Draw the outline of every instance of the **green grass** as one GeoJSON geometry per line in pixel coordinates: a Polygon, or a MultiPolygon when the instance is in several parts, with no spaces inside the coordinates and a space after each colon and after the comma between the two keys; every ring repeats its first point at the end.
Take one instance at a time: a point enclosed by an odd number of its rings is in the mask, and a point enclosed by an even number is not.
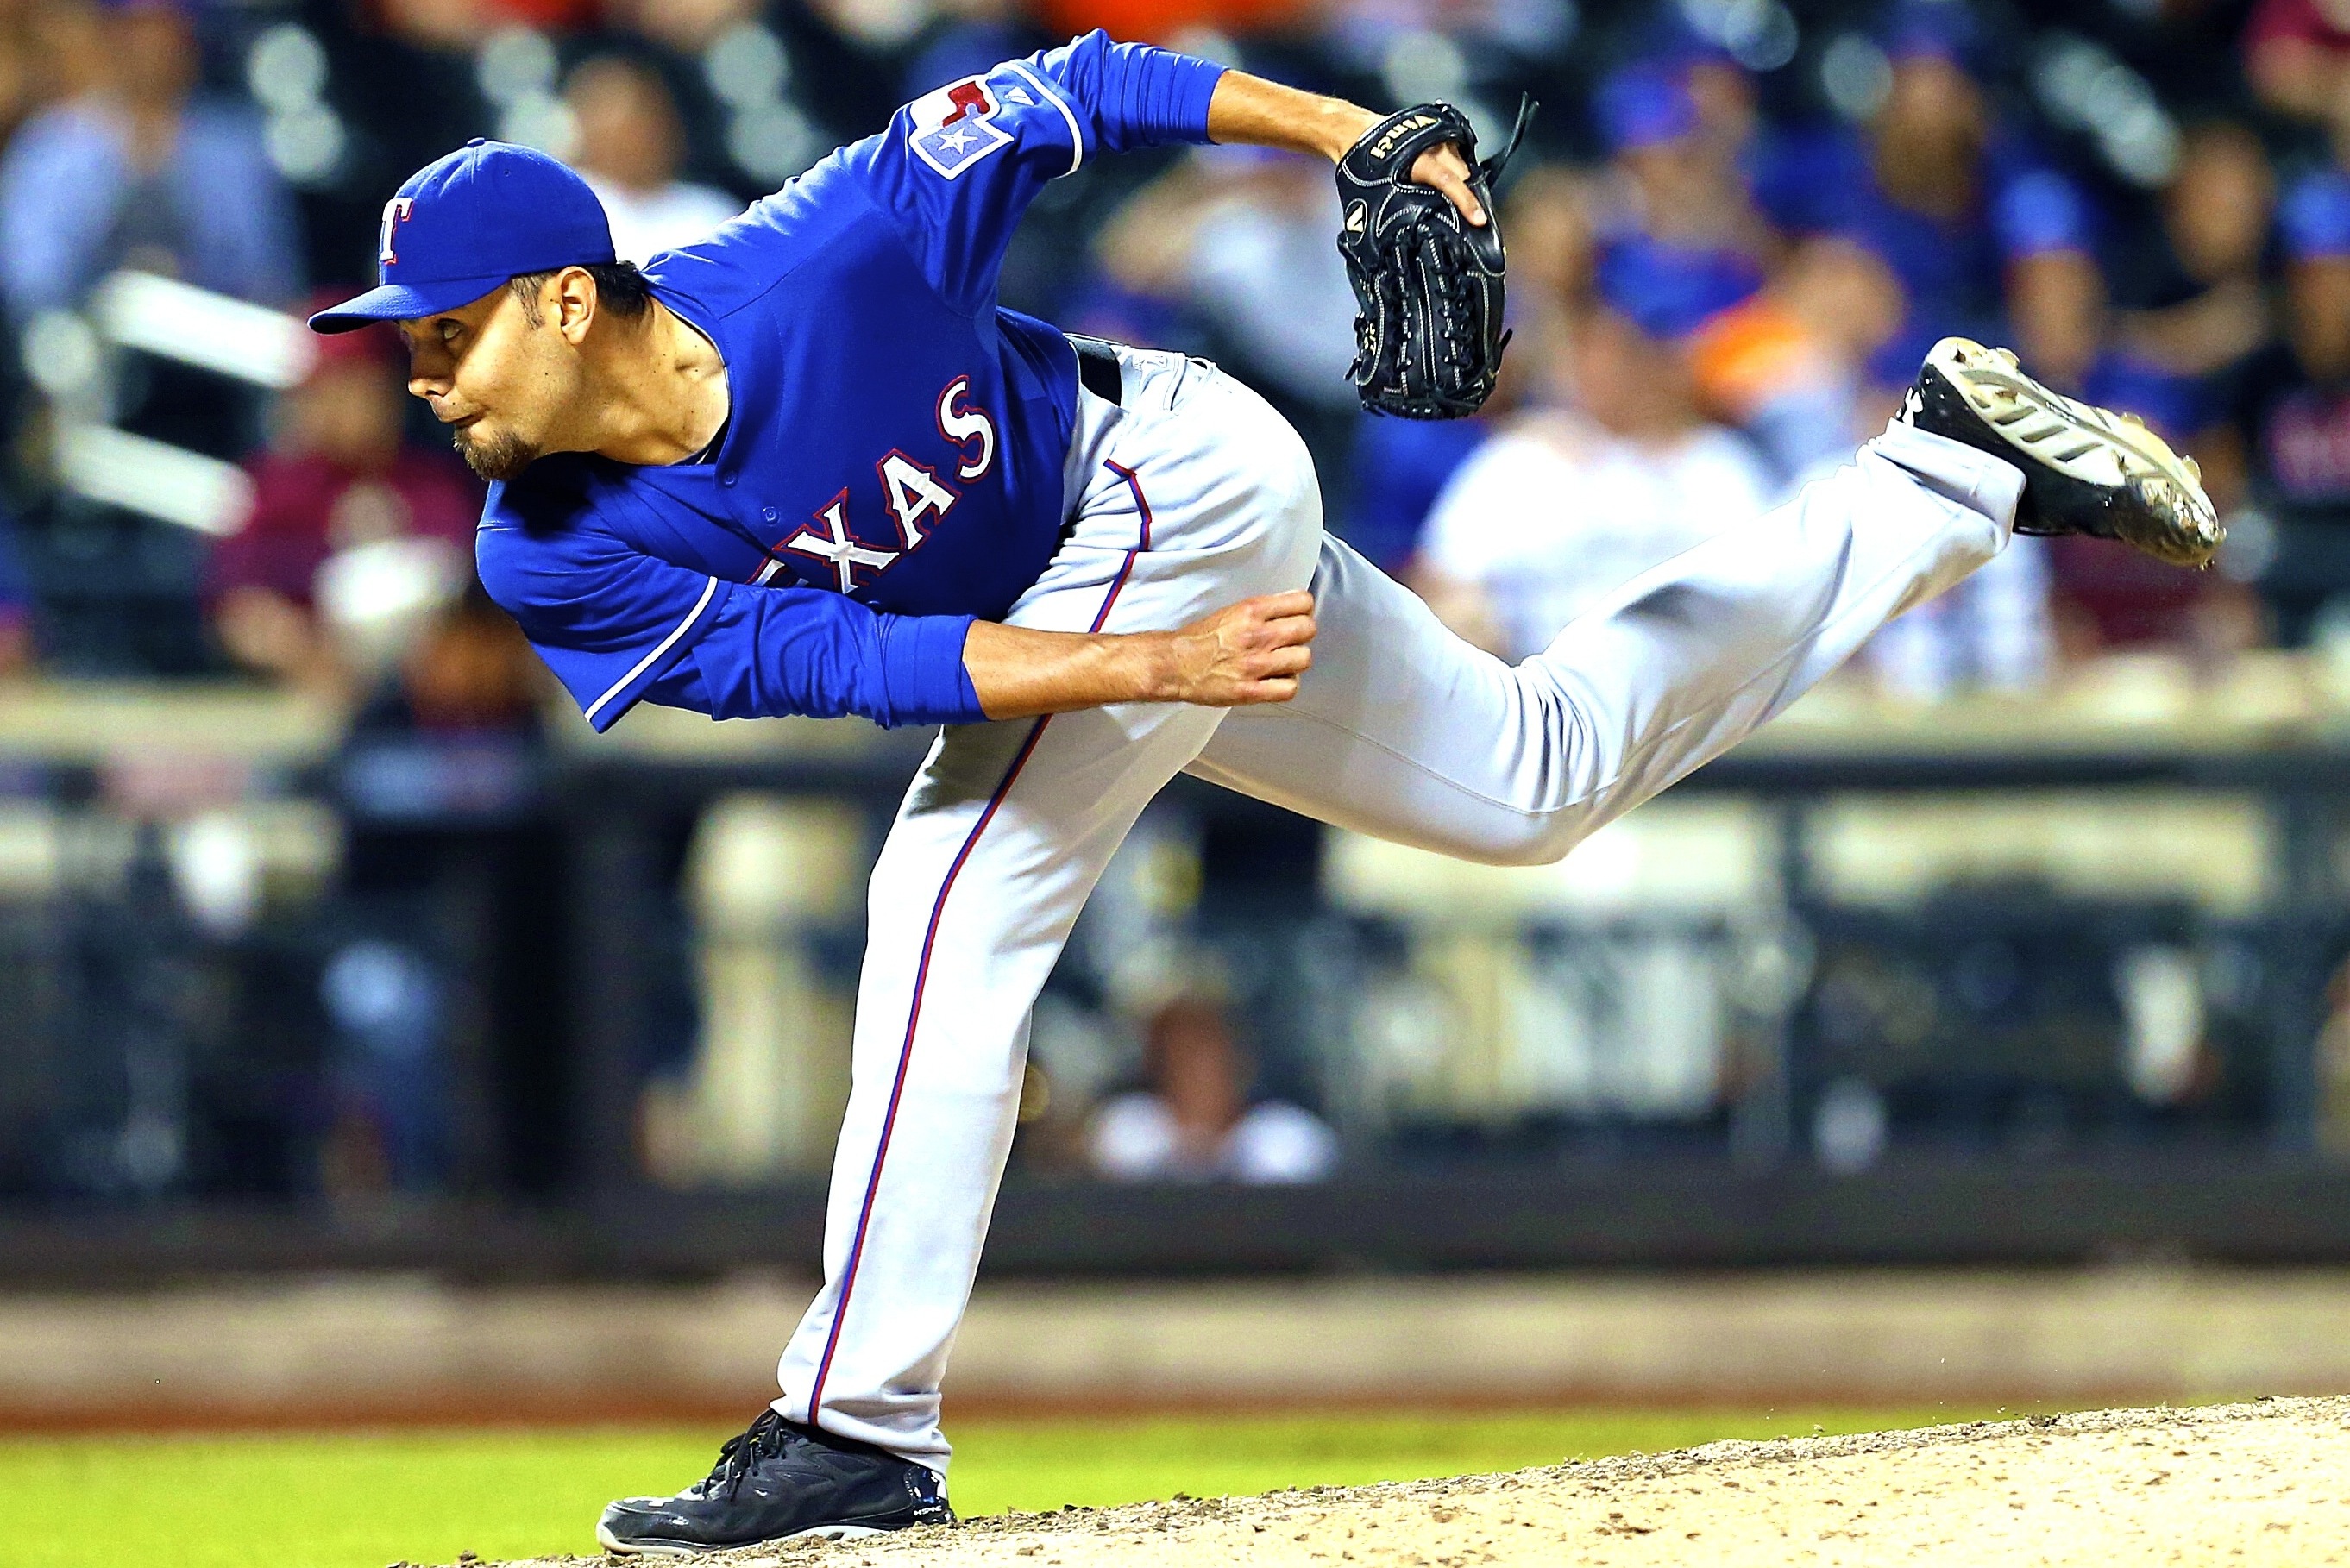
{"type": "MultiPolygon", "coordinates": [[[[723,1430],[594,1428],[264,1436],[0,1439],[0,1501],[9,1518],[0,1568],[370,1568],[400,1560],[439,1564],[467,1550],[491,1559],[592,1551],[592,1521],[611,1496],[672,1490],[706,1471],[723,1430]]],[[[976,1421],[959,1424],[952,1495],[964,1514],[1272,1490],[1279,1487],[1427,1478],[1685,1446],[1720,1438],[1869,1430],[1971,1418],[1982,1412],[1952,1409],[1650,1412],[1596,1409],[1540,1413],[1321,1414],[1286,1417],[976,1421]]]]}

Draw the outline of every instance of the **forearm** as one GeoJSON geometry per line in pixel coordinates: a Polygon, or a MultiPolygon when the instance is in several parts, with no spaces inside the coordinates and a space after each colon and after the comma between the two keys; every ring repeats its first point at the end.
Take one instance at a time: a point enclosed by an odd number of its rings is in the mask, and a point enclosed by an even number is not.
{"type": "Polygon", "coordinates": [[[1220,78],[1209,104],[1208,131],[1214,143],[1263,146],[1323,156],[1336,162],[1382,116],[1344,100],[1305,92],[1231,69],[1220,78]]]}
{"type": "MultiPolygon", "coordinates": [[[[1263,146],[1324,157],[1335,163],[1387,117],[1347,101],[1302,91],[1229,69],[1218,79],[1208,108],[1208,133],[1214,143],[1263,146]]],[[[1483,224],[1487,220],[1482,204],[1467,184],[1470,170],[1460,150],[1448,144],[1429,148],[1414,161],[1410,178],[1444,192],[1472,224],[1483,224]]]]}
{"type": "Polygon", "coordinates": [[[973,623],[964,646],[963,666],[989,719],[1015,719],[1132,701],[1160,701],[1175,700],[1169,634],[1093,635],[1053,632],[982,621],[973,623]]]}
{"type": "Polygon", "coordinates": [[[1175,630],[1122,634],[1083,634],[1050,632],[982,621],[972,622],[963,644],[962,666],[983,712],[992,720],[1010,720],[1129,702],[1182,702],[1220,708],[1289,700],[1311,659],[1308,646],[1315,632],[1310,594],[1296,592],[1252,598],[1175,630]]]}

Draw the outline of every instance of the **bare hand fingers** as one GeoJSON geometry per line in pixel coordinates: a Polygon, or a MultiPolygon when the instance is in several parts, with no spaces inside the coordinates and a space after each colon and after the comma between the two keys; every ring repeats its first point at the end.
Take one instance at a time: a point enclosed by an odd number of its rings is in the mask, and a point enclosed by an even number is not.
{"type": "Polygon", "coordinates": [[[1294,590],[1286,592],[1261,597],[1244,602],[1266,619],[1310,614],[1314,607],[1314,596],[1307,590],[1294,590]]]}
{"type": "Polygon", "coordinates": [[[1312,650],[1302,644],[1274,649],[1251,659],[1250,672],[1259,678],[1300,675],[1311,667],[1312,650]]]}
{"type": "Polygon", "coordinates": [[[1266,645],[1275,647],[1285,647],[1311,642],[1316,632],[1318,625],[1310,615],[1299,614],[1264,622],[1260,628],[1266,645]]]}
{"type": "Polygon", "coordinates": [[[1487,221],[1486,212],[1469,184],[1470,167],[1457,148],[1447,142],[1423,151],[1415,161],[1410,176],[1415,182],[1443,192],[1471,224],[1482,226],[1487,221]]]}
{"type": "Polygon", "coordinates": [[[1274,677],[1253,683],[1236,697],[1232,706],[1251,705],[1292,701],[1297,693],[1298,682],[1295,677],[1274,677]]]}

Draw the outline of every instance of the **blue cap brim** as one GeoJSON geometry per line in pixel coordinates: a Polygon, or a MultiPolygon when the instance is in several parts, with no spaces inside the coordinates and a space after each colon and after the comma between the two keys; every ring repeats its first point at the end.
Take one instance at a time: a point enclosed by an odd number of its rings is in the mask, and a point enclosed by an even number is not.
{"type": "Polygon", "coordinates": [[[351,331],[375,323],[415,319],[461,308],[504,286],[510,280],[506,275],[439,281],[421,286],[381,285],[338,306],[309,317],[308,325],[315,331],[328,334],[351,331]]]}

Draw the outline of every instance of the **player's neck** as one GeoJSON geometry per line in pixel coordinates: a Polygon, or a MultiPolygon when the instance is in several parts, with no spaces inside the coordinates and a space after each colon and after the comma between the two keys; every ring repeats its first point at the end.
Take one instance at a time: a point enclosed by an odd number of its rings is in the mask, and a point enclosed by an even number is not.
{"type": "Polygon", "coordinates": [[[588,428],[581,431],[576,447],[624,462],[645,465],[674,464],[693,458],[714,441],[728,418],[726,368],[711,342],[656,300],[645,318],[612,322],[587,353],[594,394],[583,404],[589,411],[588,428]]]}

